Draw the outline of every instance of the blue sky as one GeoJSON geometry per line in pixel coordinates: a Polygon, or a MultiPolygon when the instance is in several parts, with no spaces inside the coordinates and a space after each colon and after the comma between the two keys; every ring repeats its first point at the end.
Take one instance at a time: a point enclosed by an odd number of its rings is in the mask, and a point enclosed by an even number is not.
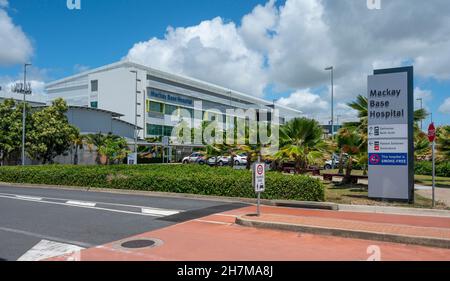
{"type": "Polygon", "coordinates": [[[30,75],[37,85],[85,70],[114,62],[126,57],[151,66],[191,76],[268,99],[278,99],[280,103],[294,107],[325,123],[329,120],[330,102],[328,73],[322,69],[330,64],[336,67],[336,111],[341,121],[350,120],[356,115],[344,105],[365,92],[366,79],[373,69],[413,64],[416,69],[416,96],[424,99],[425,107],[434,113],[437,124],[450,124],[450,51],[450,7],[445,0],[436,0],[430,5],[418,0],[398,0],[384,3],[381,11],[370,11],[365,6],[365,1],[289,0],[284,1],[242,0],[81,0],[82,10],[68,10],[65,0],[0,0],[0,39],[4,49],[0,51],[0,87],[20,77],[24,60],[34,63],[30,75]],[[6,39],[16,35],[19,39],[9,44],[6,39]],[[7,60],[10,51],[17,59],[7,60]],[[23,47],[23,53],[13,53],[23,47]],[[10,25],[1,19],[11,21],[10,25]]]}
{"type": "MultiPolygon", "coordinates": [[[[136,42],[147,40],[152,37],[163,37],[168,26],[188,26],[195,25],[203,20],[207,20],[220,16],[227,20],[239,22],[243,15],[251,11],[256,5],[265,1],[250,0],[240,1],[196,0],[192,1],[180,0],[163,1],[133,0],[81,0],[82,10],[68,10],[66,4],[66,0],[10,0],[9,4],[11,8],[10,15],[16,24],[20,26],[33,42],[35,53],[32,60],[33,64],[42,69],[46,69],[50,78],[62,77],[73,73],[75,65],[94,67],[114,62],[121,59],[136,42]]],[[[19,65],[6,68],[1,68],[0,75],[4,74],[15,75],[20,69],[19,65]]]]}

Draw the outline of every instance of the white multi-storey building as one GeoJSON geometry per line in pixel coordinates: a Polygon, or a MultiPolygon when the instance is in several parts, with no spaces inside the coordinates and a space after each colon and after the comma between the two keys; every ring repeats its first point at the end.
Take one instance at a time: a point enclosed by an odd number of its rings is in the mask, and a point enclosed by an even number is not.
{"type": "MultiPolygon", "coordinates": [[[[139,137],[143,139],[165,136],[170,136],[173,128],[177,122],[173,117],[173,113],[188,112],[198,117],[193,111],[199,111],[197,105],[201,102],[202,110],[200,119],[208,117],[208,111],[213,109],[221,111],[225,114],[227,109],[249,109],[273,111],[274,106],[280,113],[280,119],[272,122],[284,122],[288,119],[299,116],[301,112],[282,106],[277,105],[273,102],[198,80],[165,72],[128,61],[122,61],[98,68],[46,84],[46,90],[51,101],[58,97],[64,98],[69,105],[96,108],[116,112],[122,115],[121,120],[135,124],[144,129],[140,131],[139,137]]],[[[269,120],[272,114],[267,113],[269,120]]]]}

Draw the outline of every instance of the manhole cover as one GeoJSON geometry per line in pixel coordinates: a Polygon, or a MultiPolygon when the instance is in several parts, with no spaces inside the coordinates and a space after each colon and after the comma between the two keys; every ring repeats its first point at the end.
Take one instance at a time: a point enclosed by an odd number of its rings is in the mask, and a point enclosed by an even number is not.
{"type": "Polygon", "coordinates": [[[132,241],[128,241],[121,244],[121,247],[126,248],[133,249],[137,249],[142,248],[151,247],[155,246],[156,242],[153,240],[130,240],[132,241]]]}

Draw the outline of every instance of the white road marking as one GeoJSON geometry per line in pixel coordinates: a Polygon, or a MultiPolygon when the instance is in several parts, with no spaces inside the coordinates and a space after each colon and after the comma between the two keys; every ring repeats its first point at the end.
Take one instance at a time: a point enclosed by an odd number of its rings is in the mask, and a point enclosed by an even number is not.
{"type": "Polygon", "coordinates": [[[67,206],[73,207],[90,209],[99,210],[118,213],[138,215],[144,216],[161,217],[168,216],[164,213],[170,214],[179,213],[180,211],[176,210],[162,209],[155,209],[148,207],[140,207],[129,205],[117,204],[98,202],[99,203],[89,202],[85,202],[73,200],[61,199],[51,198],[43,198],[40,201],[28,198],[17,197],[16,195],[12,194],[6,194],[0,193],[0,198],[4,198],[31,202],[49,204],[67,206]],[[138,210],[134,211],[129,211],[100,207],[96,207],[97,204],[116,206],[134,207],[138,210]],[[63,200],[66,202],[57,202],[45,201],[50,199],[55,200],[63,200]],[[143,208],[147,209],[152,210],[146,213],[142,211],[143,208]],[[75,203],[76,204],[71,204],[67,202],[75,203]],[[94,204],[94,206],[91,205],[94,204]]]}
{"type": "Polygon", "coordinates": [[[29,196],[15,195],[17,198],[26,199],[34,201],[39,201],[43,199],[39,197],[29,196]]]}
{"type": "Polygon", "coordinates": [[[0,227],[0,231],[9,232],[37,238],[61,242],[61,243],[65,243],[75,245],[81,246],[87,248],[93,247],[93,245],[87,243],[59,238],[32,232],[16,229],[8,228],[4,227],[0,227]]]}
{"type": "Polygon", "coordinates": [[[85,248],[69,244],[62,243],[46,240],[41,240],[41,241],[19,258],[18,261],[38,261],[47,259],[68,254],[71,254],[79,252],[85,248]]]}
{"type": "Polygon", "coordinates": [[[141,211],[142,213],[147,214],[151,214],[163,216],[167,216],[174,215],[179,213],[179,211],[171,210],[158,209],[150,208],[142,208],[141,211]]]}
{"type": "MultiPolygon", "coordinates": [[[[165,209],[159,208],[155,208],[147,206],[134,205],[114,203],[104,202],[96,202],[94,206],[101,205],[111,206],[124,207],[135,208],[140,210],[137,212],[144,213],[143,209],[149,209],[148,214],[169,215],[177,214],[178,213],[183,212],[183,210],[165,209]]],[[[92,204],[93,202],[88,202],[77,200],[73,200],[66,198],[67,199],[62,198],[48,197],[43,197],[39,199],[41,199],[45,204],[49,202],[45,200],[54,200],[63,201],[67,204],[70,204],[66,201],[76,202],[74,205],[79,206],[83,206],[92,207],[88,205],[83,203],[88,203],[92,204]],[[77,202],[81,202],[81,204],[77,202]]],[[[13,194],[5,193],[0,193],[0,198],[2,197],[6,198],[17,197],[17,199],[30,200],[36,201],[37,197],[17,195],[13,194]]],[[[57,202],[50,202],[53,203],[59,203],[57,202]]]]}
{"type": "Polygon", "coordinates": [[[86,202],[70,200],[66,202],[66,204],[73,205],[82,206],[91,207],[95,207],[96,205],[96,203],[90,202],[86,202]]]}

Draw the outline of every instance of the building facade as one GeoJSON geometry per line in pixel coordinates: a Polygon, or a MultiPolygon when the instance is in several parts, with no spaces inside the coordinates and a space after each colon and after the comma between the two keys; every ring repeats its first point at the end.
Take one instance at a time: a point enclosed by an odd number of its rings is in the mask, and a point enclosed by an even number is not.
{"type": "Polygon", "coordinates": [[[192,127],[198,126],[202,120],[214,120],[215,112],[222,112],[225,117],[220,122],[225,123],[226,111],[230,109],[246,109],[267,110],[267,118],[271,120],[271,112],[275,107],[280,113],[280,118],[271,122],[283,123],[287,120],[299,116],[301,112],[282,106],[277,105],[273,102],[198,80],[165,72],[128,61],[123,61],[98,68],[76,75],[46,84],[46,90],[50,100],[61,97],[73,106],[96,108],[121,114],[120,119],[129,123],[136,124],[143,129],[139,132],[140,139],[159,139],[163,136],[170,136],[174,127],[181,121],[176,116],[184,116],[188,114],[192,116],[192,127]],[[200,104],[201,112],[198,112],[200,104]]]}

